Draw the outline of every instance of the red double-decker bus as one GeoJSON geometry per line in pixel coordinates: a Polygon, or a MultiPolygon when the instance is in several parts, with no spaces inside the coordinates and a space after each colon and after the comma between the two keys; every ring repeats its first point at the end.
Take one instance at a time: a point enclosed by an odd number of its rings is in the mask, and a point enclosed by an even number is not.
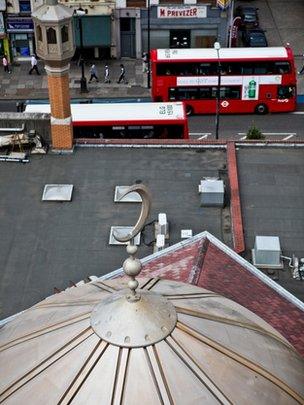
{"type": "MultiPolygon", "coordinates": [[[[133,103],[115,103],[71,104],[71,110],[74,138],[122,139],[189,139],[188,122],[184,106],[182,102],[157,103],[133,103]]],[[[51,109],[49,104],[28,104],[24,112],[51,113],[51,109]]]]}
{"type": "Polygon", "coordinates": [[[187,114],[202,114],[215,113],[219,99],[220,113],[253,113],[264,114],[268,112],[285,112],[294,111],[296,107],[296,76],[293,53],[290,47],[269,47],[265,48],[222,48],[218,50],[212,48],[200,49],[157,49],[151,51],[152,81],[152,93],[153,101],[184,101],[187,114]]]}

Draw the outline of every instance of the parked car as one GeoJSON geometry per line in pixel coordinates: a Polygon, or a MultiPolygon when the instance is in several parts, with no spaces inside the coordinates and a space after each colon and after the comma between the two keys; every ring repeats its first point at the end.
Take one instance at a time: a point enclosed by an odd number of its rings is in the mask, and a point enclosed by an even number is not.
{"type": "Polygon", "coordinates": [[[242,22],[241,23],[241,27],[246,28],[254,28],[259,26],[258,8],[249,6],[238,6],[236,9],[235,15],[241,17],[242,22]]]}
{"type": "Polygon", "coordinates": [[[243,42],[245,46],[250,47],[267,47],[268,45],[267,39],[263,30],[259,29],[250,29],[243,32],[243,42]]]}

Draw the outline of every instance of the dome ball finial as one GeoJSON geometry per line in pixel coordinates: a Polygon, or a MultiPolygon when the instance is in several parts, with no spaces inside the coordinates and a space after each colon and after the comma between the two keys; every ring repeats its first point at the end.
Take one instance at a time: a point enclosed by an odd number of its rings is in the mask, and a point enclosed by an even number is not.
{"type": "Polygon", "coordinates": [[[126,259],[123,264],[123,269],[126,275],[133,277],[137,276],[140,273],[141,269],[141,263],[139,259],[134,257],[130,257],[126,259]]]}

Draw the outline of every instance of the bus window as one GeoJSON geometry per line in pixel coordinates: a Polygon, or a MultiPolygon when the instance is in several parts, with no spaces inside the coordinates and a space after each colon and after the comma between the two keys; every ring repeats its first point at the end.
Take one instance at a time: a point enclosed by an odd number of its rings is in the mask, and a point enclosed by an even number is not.
{"type": "Polygon", "coordinates": [[[185,88],[182,87],[178,88],[170,88],[169,91],[169,101],[180,100],[178,101],[190,99],[191,100],[195,100],[199,98],[198,89],[197,87],[191,87],[185,88]]]}
{"type": "Polygon", "coordinates": [[[267,74],[269,68],[267,63],[263,62],[259,62],[255,64],[254,65],[254,74],[258,75],[261,74],[267,74]]]}
{"type": "Polygon", "coordinates": [[[291,73],[290,72],[290,66],[289,62],[285,62],[281,61],[283,62],[275,62],[274,65],[274,73],[283,74],[291,73]]]}
{"type": "Polygon", "coordinates": [[[226,62],[222,63],[221,64],[221,73],[224,75],[229,75],[233,74],[233,70],[230,63],[224,63],[226,62]]]}
{"type": "Polygon", "coordinates": [[[241,74],[246,75],[253,74],[253,64],[249,64],[246,63],[242,64],[241,69],[241,74]]]}
{"type": "Polygon", "coordinates": [[[169,88],[169,99],[170,101],[174,101],[177,100],[176,88],[169,88]]]}
{"type": "Polygon", "coordinates": [[[295,92],[294,93],[294,88],[291,86],[278,86],[278,98],[281,99],[285,99],[292,98],[295,92]]]}
{"type": "Polygon", "coordinates": [[[222,96],[223,98],[232,99],[240,99],[241,95],[241,87],[239,86],[232,86],[228,87],[224,87],[224,95],[222,96]]]}
{"type": "Polygon", "coordinates": [[[237,75],[241,74],[241,64],[239,63],[231,62],[229,67],[230,69],[230,73],[228,74],[237,75]]]}
{"type": "Polygon", "coordinates": [[[217,63],[200,63],[199,66],[199,75],[212,75],[217,74],[217,63]]]}
{"type": "Polygon", "coordinates": [[[211,88],[209,87],[200,87],[199,90],[199,98],[202,99],[210,99],[212,98],[211,93],[211,88]]]}
{"type": "Polygon", "coordinates": [[[163,76],[172,74],[171,73],[171,72],[169,64],[165,63],[158,63],[156,67],[156,71],[158,76],[163,76]]]}
{"type": "Polygon", "coordinates": [[[179,125],[159,125],[155,126],[155,138],[164,139],[182,139],[183,137],[183,126],[179,125]]]}
{"type": "MultiPolygon", "coordinates": [[[[241,97],[241,87],[239,86],[228,86],[226,87],[221,87],[220,90],[220,98],[223,99],[240,99],[241,97]]],[[[212,98],[216,98],[217,96],[217,92],[218,88],[216,87],[212,87],[212,98]]]]}
{"type": "Polygon", "coordinates": [[[182,91],[180,93],[180,100],[190,99],[194,100],[199,98],[198,93],[198,89],[196,88],[184,88],[186,89],[181,89],[182,91]]]}

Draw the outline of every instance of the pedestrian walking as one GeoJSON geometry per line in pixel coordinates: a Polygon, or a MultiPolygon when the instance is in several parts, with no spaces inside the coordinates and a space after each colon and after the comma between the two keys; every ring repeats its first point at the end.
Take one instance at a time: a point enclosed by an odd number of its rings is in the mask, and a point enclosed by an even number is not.
{"type": "Polygon", "coordinates": [[[149,70],[148,63],[148,54],[145,52],[144,51],[142,58],[143,66],[142,64],[142,69],[143,73],[149,72],[147,71],[149,70]]]}
{"type": "MultiPolygon", "coordinates": [[[[300,70],[301,71],[298,71],[299,76],[300,75],[304,73],[304,63],[302,67],[300,70]]],[[[304,55],[303,56],[304,58],[304,55]]]]}
{"type": "Polygon", "coordinates": [[[108,65],[105,65],[104,74],[104,83],[111,83],[110,77],[110,73],[108,65]]]}
{"type": "Polygon", "coordinates": [[[121,82],[126,83],[127,83],[126,81],[125,72],[125,68],[123,64],[120,64],[120,75],[117,82],[118,83],[120,84],[121,82]]]}
{"type": "Polygon", "coordinates": [[[6,72],[10,74],[11,72],[9,67],[9,63],[7,58],[6,55],[4,55],[2,61],[3,66],[4,68],[4,72],[6,72]]]}
{"type": "Polygon", "coordinates": [[[89,83],[91,83],[93,79],[93,78],[97,81],[95,82],[99,82],[99,80],[97,76],[97,69],[95,65],[96,64],[92,64],[90,68],[90,76],[89,83]]]}
{"type": "Polygon", "coordinates": [[[38,63],[36,58],[35,55],[32,55],[31,58],[31,69],[29,71],[30,76],[34,70],[36,71],[37,75],[40,75],[40,71],[39,73],[37,62],[38,63]]]}

